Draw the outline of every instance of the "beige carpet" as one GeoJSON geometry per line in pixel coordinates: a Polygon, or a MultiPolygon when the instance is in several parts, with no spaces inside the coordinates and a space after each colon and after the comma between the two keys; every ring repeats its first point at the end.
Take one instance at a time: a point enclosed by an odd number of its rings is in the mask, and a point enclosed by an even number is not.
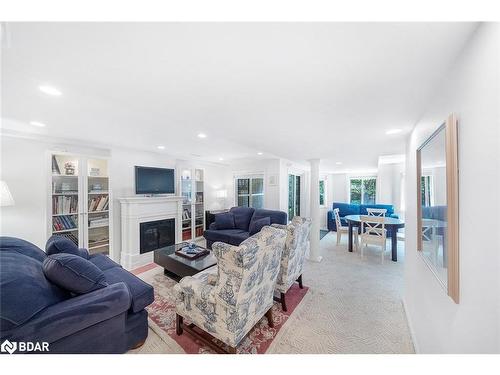
{"type": "MultiPolygon", "coordinates": [[[[403,283],[403,264],[404,260],[403,243],[399,242],[399,263],[390,262],[390,255],[387,251],[385,264],[381,265],[379,249],[374,247],[365,252],[365,256],[362,260],[357,252],[348,254],[345,235],[341,244],[337,247],[335,233],[329,233],[320,241],[323,260],[319,263],[307,262],[304,273],[304,283],[311,288],[302,302],[294,312],[273,342],[266,353],[414,353],[413,347],[401,299],[403,283]]],[[[150,329],[148,338],[144,346],[129,353],[179,353],[183,350],[171,339],[164,341],[150,329]]],[[[139,275],[146,280],[156,272],[163,272],[158,268],[139,275]]]]}

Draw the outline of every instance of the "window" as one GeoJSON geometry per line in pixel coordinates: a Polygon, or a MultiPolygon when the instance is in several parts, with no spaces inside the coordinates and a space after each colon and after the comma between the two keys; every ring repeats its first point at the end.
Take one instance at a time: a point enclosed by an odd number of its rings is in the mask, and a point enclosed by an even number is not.
{"type": "Polygon", "coordinates": [[[301,177],[297,175],[289,174],[288,179],[289,177],[289,184],[288,191],[289,195],[288,204],[288,220],[292,220],[294,216],[300,216],[300,198],[301,190],[300,192],[301,177]]]}
{"type": "Polygon", "coordinates": [[[350,179],[350,204],[375,204],[376,196],[376,177],[358,177],[350,179]]]}
{"type": "Polygon", "coordinates": [[[433,181],[432,176],[428,175],[426,176],[421,176],[421,193],[422,203],[421,201],[422,206],[427,207],[432,206],[434,205],[433,188],[433,181]]]}
{"type": "Polygon", "coordinates": [[[320,206],[325,206],[326,204],[326,195],[325,186],[325,182],[324,180],[320,180],[319,183],[319,202],[320,206]]]}
{"type": "Polygon", "coordinates": [[[236,178],[236,194],[237,200],[236,204],[240,207],[244,207],[263,208],[264,204],[264,181],[263,177],[249,177],[247,178],[236,178]]]}

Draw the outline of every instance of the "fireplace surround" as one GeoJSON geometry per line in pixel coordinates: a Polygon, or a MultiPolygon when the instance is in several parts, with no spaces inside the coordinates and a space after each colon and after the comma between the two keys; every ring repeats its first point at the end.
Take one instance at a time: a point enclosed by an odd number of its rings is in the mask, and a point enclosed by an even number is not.
{"type": "Polygon", "coordinates": [[[121,243],[120,262],[123,267],[127,269],[134,269],[153,262],[153,247],[157,246],[162,247],[161,245],[165,243],[176,243],[180,242],[181,234],[182,212],[182,197],[176,196],[160,196],[146,197],[137,196],[129,197],[119,198],[121,213],[121,243]],[[155,222],[164,222],[160,227],[160,232],[169,226],[168,231],[171,233],[167,236],[158,232],[158,228],[152,230],[152,228],[156,226],[155,222]],[[148,234],[148,238],[143,240],[141,245],[141,224],[149,224],[152,226],[142,225],[144,229],[151,229],[148,234]],[[167,225],[164,229],[162,225],[167,225]],[[173,227],[173,236],[171,231],[173,227]]]}

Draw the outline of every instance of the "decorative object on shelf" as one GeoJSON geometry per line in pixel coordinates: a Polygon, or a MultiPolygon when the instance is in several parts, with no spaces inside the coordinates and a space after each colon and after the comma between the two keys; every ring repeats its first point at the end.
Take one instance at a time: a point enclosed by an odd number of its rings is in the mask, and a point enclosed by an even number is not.
{"type": "Polygon", "coordinates": [[[89,173],[90,176],[92,177],[96,177],[100,176],[100,168],[95,167],[91,167],[89,173]]]}
{"type": "Polygon", "coordinates": [[[209,254],[208,250],[193,243],[186,243],[185,246],[184,246],[179,249],[175,251],[175,254],[185,258],[193,260],[209,254]]]}
{"type": "Polygon", "coordinates": [[[55,174],[59,175],[61,174],[59,166],[55,155],[53,155],[52,158],[52,173],[55,174]]]}
{"type": "Polygon", "coordinates": [[[92,191],[101,191],[102,189],[102,185],[99,183],[95,183],[91,185],[92,189],[92,191]]]}
{"type": "Polygon", "coordinates": [[[75,175],[75,166],[73,162],[66,162],[64,166],[65,170],[65,174],[68,175],[75,175]]]}
{"type": "Polygon", "coordinates": [[[62,182],[61,185],[61,192],[65,192],[70,191],[72,190],[72,186],[71,184],[66,182],[62,182]]]}
{"type": "Polygon", "coordinates": [[[423,260],[455,303],[459,304],[459,206],[458,149],[458,127],[456,117],[452,114],[447,119],[417,150],[417,178],[416,182],[417,194],[417,249],[423,260]]]}
{"type": "Polygon", "coordinates": [[[4,207],[7,206],[13,206],[15,203],[13,198],[7,185],[5,181],[0,181],[0,206],[4,207]]]}

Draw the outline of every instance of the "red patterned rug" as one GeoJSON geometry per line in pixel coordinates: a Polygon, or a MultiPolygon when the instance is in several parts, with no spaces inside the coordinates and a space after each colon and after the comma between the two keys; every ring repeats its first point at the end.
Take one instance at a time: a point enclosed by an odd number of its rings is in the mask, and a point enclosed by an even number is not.
{"type": "MultiPolygon", "coordinates": [[[[176,335],[175,330],[175,299],[173,295],[172,290],[176,282],[161,273],[158,273],[151,277],[144,280],[153,285],[155,293],[155,301],[147,308],[149,315],[149,326],[161,337],[166,334],[180,345],[185,352],[189,354],[208,353],[214,353],[212,349],[194,338],[189,333],[185,332],[180,336],[176,335]]],[[[280,304],[275,303],[273,307],[273,312],[274,328],[270,328],[267,322],[267,318],[263,317],[241,342],[237,349],[238,353],[257,354],[261,354],[265,353],[282,327],[302,300],[309,288],[300,289],[295,283],[286,294],[288,311],[283,313],[280,304]]],[[[220,345],[222,344],[215,339],[211,339],[220,345]]],[[[189,324],[189,320],[185,320],[185,324],[189,324]]],[[[142,273],[149,269],[143,271],[134,273],[142,273]]]]}

